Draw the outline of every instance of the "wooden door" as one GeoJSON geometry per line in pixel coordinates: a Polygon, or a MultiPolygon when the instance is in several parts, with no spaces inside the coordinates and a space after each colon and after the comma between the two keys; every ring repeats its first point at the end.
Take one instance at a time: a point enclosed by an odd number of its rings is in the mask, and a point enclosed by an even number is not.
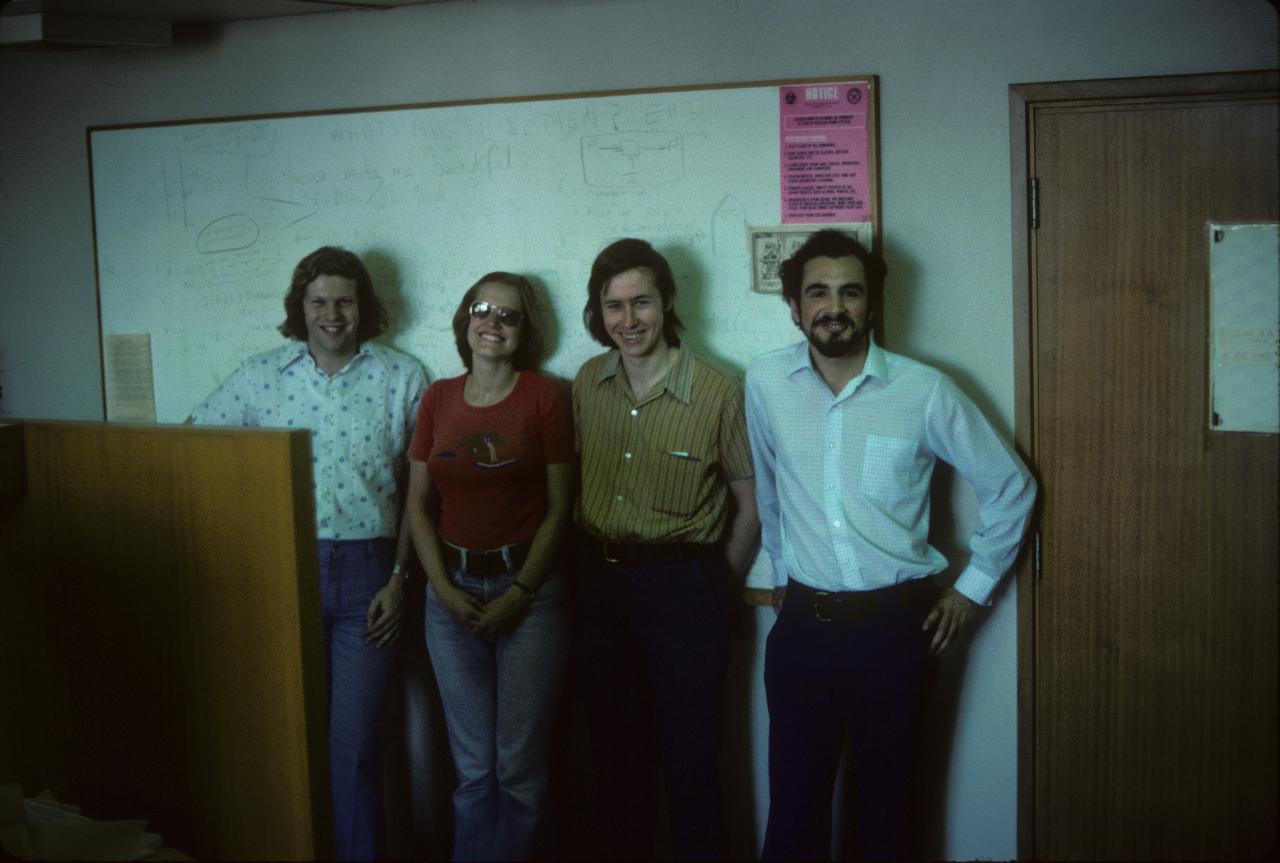
{"type": "Polygon", "coordinates": [[[1042,480],[1037,569],[1020,574],[1020,842],[1023,855],[1044,859],[1223,859],[1255,856],[1274,845],[1277,797],[1277,436],[1206,431],[1208,222],[1277,221],[1277,77],[1273,72],[1233,75],[1018,86],[1011,89],[1015,225],[1015,310],[1018,333],[1018,435],[1042,480]]]}

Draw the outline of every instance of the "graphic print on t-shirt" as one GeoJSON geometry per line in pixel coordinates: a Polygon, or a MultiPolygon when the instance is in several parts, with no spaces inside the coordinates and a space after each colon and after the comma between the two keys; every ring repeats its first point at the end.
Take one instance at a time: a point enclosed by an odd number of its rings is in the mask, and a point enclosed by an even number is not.
{"type": "MultiPolygon", "coordinates": [[[[492,469],[515,463],[516,458],[499,458],[499,448],[505,446],[505,441],[500,434],[494,431],[484,431],[467,434],[456,445],[457,449],[473,457],[479,457],[473,463],[478,467],[492,469]]],[[[441,451],[440,457],[456,457],[455,452],[441,451]]]]}

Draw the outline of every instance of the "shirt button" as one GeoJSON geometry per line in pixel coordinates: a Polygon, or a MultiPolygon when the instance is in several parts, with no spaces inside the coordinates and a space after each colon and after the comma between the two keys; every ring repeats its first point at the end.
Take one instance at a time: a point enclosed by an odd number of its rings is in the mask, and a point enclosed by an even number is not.
{"type": "Polygon", "coordinates": [[[620,502],[624,499],[622,495],[618,495],[615,497],[615,501],[620,502]]]}
{"type": "Polygon", "coordinates": [[[624,452],[624,459],[628,460],[632,458],[632,454],[630,452],[626,452],[625,454],[624,452]]]}
{"type": "Polygon", "coordinates": [[[629,412],[632,417],[638,416],[638,409],[634,408],[629,412]]]}
{"type": "Polygon", "coordinates": [[[838,528],[842,527],[841,526],[841,522],[840,520],[836,520],[834,521],[833,522],[833,527],[838,528]]]}

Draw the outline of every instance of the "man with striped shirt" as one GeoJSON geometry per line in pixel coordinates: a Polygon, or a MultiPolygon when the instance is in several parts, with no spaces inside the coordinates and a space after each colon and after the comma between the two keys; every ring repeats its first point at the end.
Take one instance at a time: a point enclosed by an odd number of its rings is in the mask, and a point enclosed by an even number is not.
{"type": "Polygon", "coordinates": [[[593,264],[584,319],[592,336],[611,350],[584,363],[573,384],[573,405],[581,463],[581,491],[575,515],[582,535],[577,555],[580,688],[588,705],[587,744],[596,758],[593,795],[598,811],[584,819],[590,853],[606,859],[651,857],[656,821],[656,779],[659,762],[666,778],[673,858],[713,859],[724,855],[719,767],[721,690],[728,663],[728,616],[731,594],[751,564],[758,536],[751,463],[740,384],[680,344],[682,325],[674,309],[675,285],[668,262],[644,240],[622,239],[603,249],[593,264]]]}
{"type": "Polygon", "coordinates": [[[807,340],[758,357],[747,367],[746,406],[756,471],[763,544],[774,566],[776,619],[766,646],[765,683],[770,720],[769,755],[770,808],[763,857],[771,860],[830,858],[832,790],[842,750],[848,744],[855,778],[852,855],[857,859],[896,860],[909,852],[911,797],[929,653],[939,653],[955,640],[980,604],[988,604],[997,583],[1013,562],[1034,503],[1035,484],[1022,462],[966,395],[944,373],[876,346],[870,331],[879,311],[885,273],[884,261],[844,234],[826,229],[813,235],[781,268],[784,297],[807,340]],[[971,539],[971,560],[952,585],[939,594],[929,577],[946,569],[947,560],[928,544],[930,478],[937,458],[952,464],[975,488],[982,522],[971,539]]]}

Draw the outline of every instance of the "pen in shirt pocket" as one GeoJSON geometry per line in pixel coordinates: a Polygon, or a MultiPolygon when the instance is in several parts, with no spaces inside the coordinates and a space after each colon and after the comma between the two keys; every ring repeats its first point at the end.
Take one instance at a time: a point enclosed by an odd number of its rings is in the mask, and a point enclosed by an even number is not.
{"type": "Polygon", "coordinates": [[[702,460],[699,457],[686,451],[680,451],[672,450],[670,451],[666,451],[666,454],[678,458],[697,462],[702,460]]]}

